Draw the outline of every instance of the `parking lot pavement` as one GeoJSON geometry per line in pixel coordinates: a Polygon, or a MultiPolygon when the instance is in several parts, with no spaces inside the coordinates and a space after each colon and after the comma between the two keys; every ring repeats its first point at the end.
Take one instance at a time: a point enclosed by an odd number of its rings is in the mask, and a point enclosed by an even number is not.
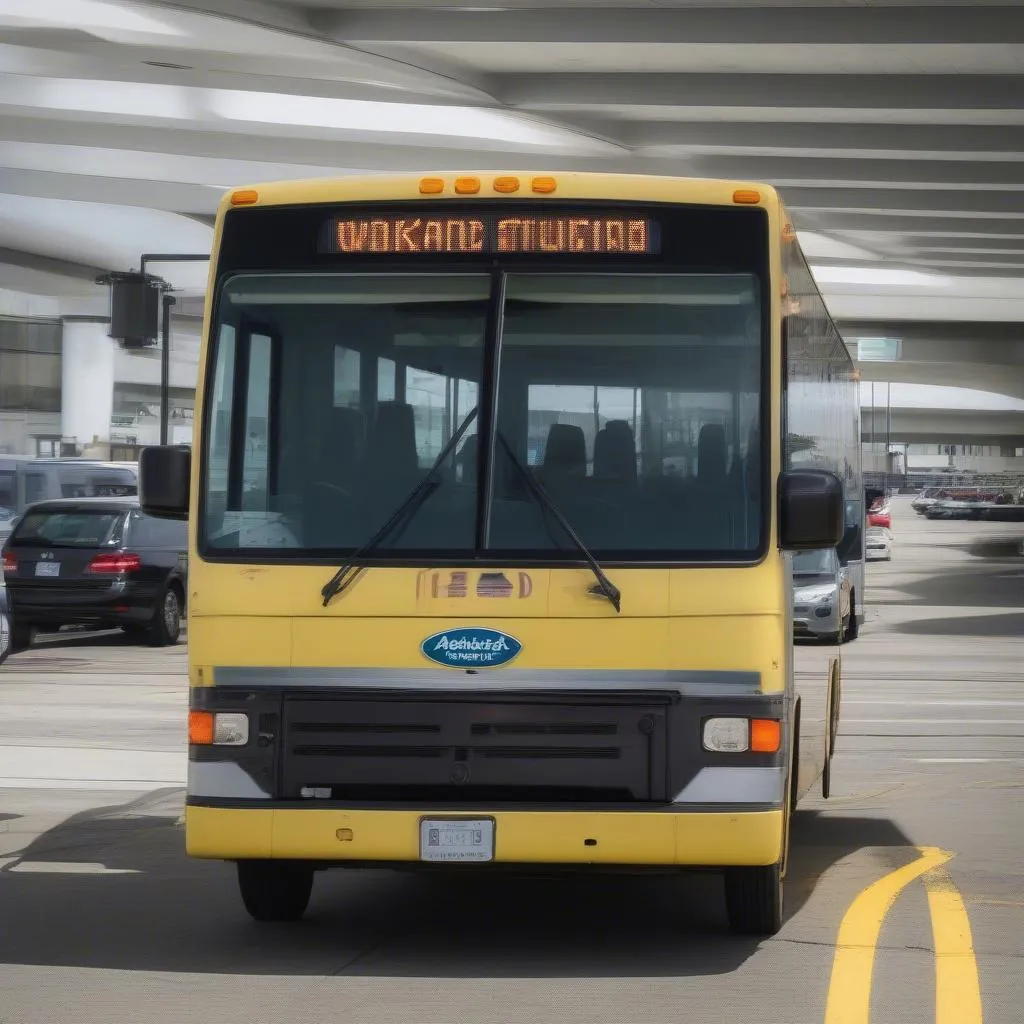
{"type": "Polygon", "coordinates": [[[721,1020],[762,1024],[980,1024],[1020,1021],[1020,966],[1024,951],[1021,768],[1024,763],[1024,562],[1000,551],[1010,524],[924,521],[896,501],[894,562],[868,566],[870,615],[860,639],[844,648],[843,714],[830,801],[810,797],[795,814],[785,927],[762,943],[727,934],[717,877],[524,879],[410,876],[374,871],[319,875],[309,918],[297,926],[259,927],[244,916],[229,866],[184,858],[180,823],[185,700],[184,645],[164,650],[124,646],[119,637],[62,639],[14,656],[0,671],[0,1020],[23,1024],[225,1021],[482,1022],[658,1022],[721,1020]]]}

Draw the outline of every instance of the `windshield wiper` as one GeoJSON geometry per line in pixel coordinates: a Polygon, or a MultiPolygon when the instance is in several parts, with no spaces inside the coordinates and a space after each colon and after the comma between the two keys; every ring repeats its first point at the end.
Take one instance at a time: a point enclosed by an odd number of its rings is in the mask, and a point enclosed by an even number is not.
{"type": "Polygon", "coordinates": [[[597,580],[597,586],[590,588],[589,593],[606,597],[618,613],[621,605],[621,592],[608,578],[597,561],[536,478],[522,463],[502,434],[498,432],[497,437],[509,458],[525,482],[527,487],[542,507],[551,513],[583,557],[597,580]]]}
{"type": "Polygon", "coordinates": [[[476,416],[478,409],[474,407],[441,451],[423,479],[417,484],[392,515],[374,535],[355,551],[322,588],[323,606],[327,606],[333,597],[344,591],[355,579],[361,568],[358,563],[380,545],[401,525],[408,522],[418,510],[442,483],[439,470],[464,435],[476,416]]]}

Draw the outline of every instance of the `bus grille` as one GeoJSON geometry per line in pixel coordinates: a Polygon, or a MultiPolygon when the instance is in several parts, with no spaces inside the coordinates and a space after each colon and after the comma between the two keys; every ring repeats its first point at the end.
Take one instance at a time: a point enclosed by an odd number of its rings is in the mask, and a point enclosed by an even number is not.
{"type": "Polygon", "coordinates": [[[662,801],[667,799],[666,746],[666,706],[623,702],[605,705],[503,700],[352,699],[326,696],[285,698],[283,796],[290,800],[312,790],[338,800],[394,800],[456,803],[579,800],[604,801],[662,801]]]}

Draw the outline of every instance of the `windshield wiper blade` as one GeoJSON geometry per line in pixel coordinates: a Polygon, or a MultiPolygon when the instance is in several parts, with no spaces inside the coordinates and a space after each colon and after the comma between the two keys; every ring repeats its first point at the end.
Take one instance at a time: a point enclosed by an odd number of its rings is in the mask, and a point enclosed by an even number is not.
{"type": "Polygon", "coordinates": [[[590,593],[606,597],[619,614],[622,594],[606,575],[600,565],[536,478],[522,463],[502,434],[498,432],[497,437],[509,458],[525,482],[527,487],[542,507],[551,513],[583,557],[597,580],[597,586],[590,588],[590,593]]]}
{"type": "Polygon", "coordinates": [[[474,407],[443,448],[423,479],[418,483],[379,530],[353,553],[322,588],[323,606],[327,606],[333,597],[344,591],[355,579],[361,568],[358,563],[382,543],[402,524],[408,522],[417,511],[442,483],[439,473],[441,467],[460,441],[476,416],[479,407],[474,407]]]}

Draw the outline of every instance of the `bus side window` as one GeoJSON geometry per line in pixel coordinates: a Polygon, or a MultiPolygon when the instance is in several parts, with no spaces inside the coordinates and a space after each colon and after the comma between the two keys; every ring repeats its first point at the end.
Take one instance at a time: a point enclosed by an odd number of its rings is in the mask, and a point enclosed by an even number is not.
{"type": "Polygon", "coordinates": [[[24,476],[25,484],[25,499],[27,504],[46,499],[47,495],[46,476],[44,472],[36,471],[32,472],[26,472],[24,476]]]}

